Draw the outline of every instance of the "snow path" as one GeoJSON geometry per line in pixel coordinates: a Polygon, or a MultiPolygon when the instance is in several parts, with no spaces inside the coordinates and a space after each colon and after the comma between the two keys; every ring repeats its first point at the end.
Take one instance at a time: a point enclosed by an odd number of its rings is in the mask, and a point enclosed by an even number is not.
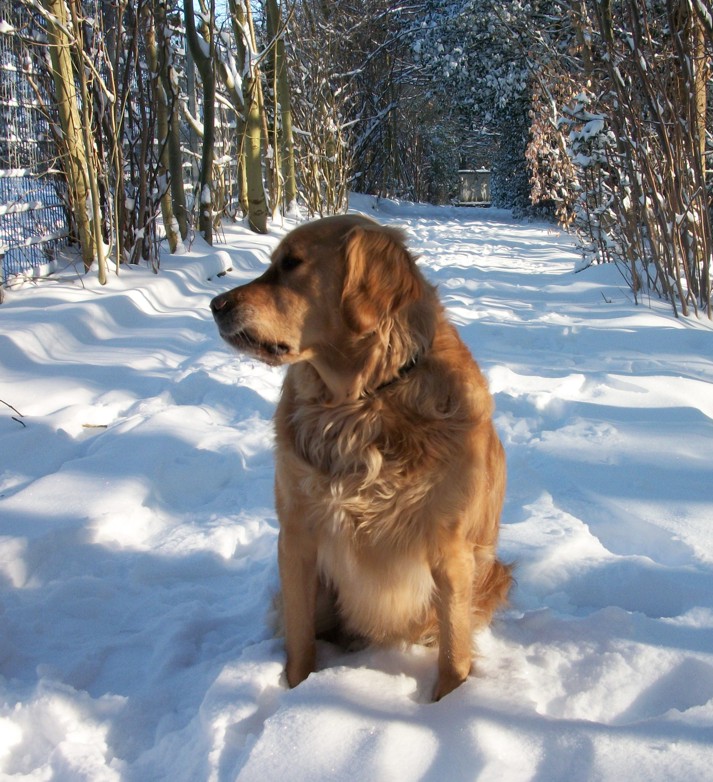
{"type": "Polygon", "coordinates": [[[548,226],[514,222],[503,212],[418,207],[358,198],[355,206],[406,230],[423,267],[489,378],[497,404],[496,423],[508,452],[509,486],[501,539],[501,556],[518,564],[511,607],[479,638],[478,674],[438,705],[427,702],[435,677],[435,652],[421,648],[344,653],[322,644],[319,671],[294,691],[284,689],[282,644],[272,636],[272,598],[277,586],[270,421],[281,373],[231,355],[218,338],[207,307],[212,295],[256,276],[285,228],[260,238],[237,226],[226,230],[226,243],[164,260],[162,273],[127,270],[105,288],[67,273],[11,290],[0,310],[0,770],[0,779],[169,781],[288,780],[705,780],[713,763],[713,333],[710,323],[675,320],[660,303],[635,308],[615,269],[600,267],[573,274],[578,257],[568,237],[548,226]]]}

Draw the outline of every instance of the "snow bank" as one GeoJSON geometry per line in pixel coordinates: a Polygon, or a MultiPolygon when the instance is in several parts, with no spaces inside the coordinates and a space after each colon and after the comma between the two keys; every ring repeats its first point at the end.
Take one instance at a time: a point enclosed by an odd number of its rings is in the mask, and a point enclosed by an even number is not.
{"type": "Polygon", "coordinates": [[[215,249],[197,243],[181,258],[164,258],[159,276],[145,269],[126,270],[105,288],[68,272],[9,292],[0,314],[0,775],[5,780],[465,780],[707,780],[713,760],[713,332],[709,323],[673,320],[664,306],[634,307],[615,270],[601,267],[574,274],[576,254],[567,237],[545,225],[515,223],[502,211],[428,208],[361,198],[352,206],[406,229],[427,275],[438,284],[449,311],[489,377],[497,406],[496,422],[509,456],[509,486],[501,543],[501,556],[518,564],[511,607],[480,638],[477,674],[438,705],[427,703],[435,676],[435,652],[422,648],[346,652],[320,645],[320,670],[292,692],[283,686],[283,649],[272,633],[276,530],[272,498],[272,410],[279,391],[281,372],[232,355],[219,340],[207,307],[211,296],[258,274],[286,226],[263,238],[234,226],[215,249]]]}

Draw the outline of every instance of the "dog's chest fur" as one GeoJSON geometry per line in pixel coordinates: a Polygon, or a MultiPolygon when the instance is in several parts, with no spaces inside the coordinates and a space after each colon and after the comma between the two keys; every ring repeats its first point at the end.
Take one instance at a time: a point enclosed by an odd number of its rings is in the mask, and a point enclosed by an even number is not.
{"type": "Polygon", "coordinates": [[[326,417],[319,406],[302,405],[298,408],[292,418],[295,452],[305,466],[302,472],[303,490],[322,507],[328,507],[334,524],[345,525],[365,542],[369,539],[382,539],[398,533],[392,527],[404,529],[399,522],[409,510],[421,504],[432,487],[436,457],[428,448],[428,433],[422,425],[390,430],[381,402],[371,402],[362,406],[354,405],[336,415],[333,410],[326,417]]]}
{"type": "Polygon", "coordinates": [[[372,400],[327,411],[321,405],[302,402],[291,409],[289,422],[290,446],[300,465],[293,477],[302,499],[305,521],[317,542],[318,568],[324,580],[335,588],[343,618],[349,630],[378,642],[389,641],[388,627],[395,638],[423,639],[424,620],[431,608],[434,587],[426,552],[432,533],[433,515],[428,507],[434,495],[443,496],[439,486],[447,460],[442,425],[421,419],[404,426],[404,410],[400,407],[398,421],[390,415],[388,400],[372,400]]]}
{"type": "MultiPolygon", "coordinates": [[[[441,496],[451,490],[443,485],[449,466],[458,460],[464,441],[458,410],[448,409],[445,403],[427,415],[407,401],[415,395],[406,388],[390,387],[381,394],[339,407],[329,407],[304,395],[304,387],[298,387],[290,377],[277,413],[283,425],[279,426],[278,449],[297,457],[290,472],[293,488],[303,496],[309,523],[317,534],[327,531],[347,535],[357,547],[386,546],[397,549],[407,548],[411,540],[423,540],[428,537],[429,502],[434,492],[441,496]]],[[[400,381],[405,384],[418,383],[418,378],[410,377],[400,381]]],[[[304,385],[309,378],[300,372],[297,378],[304,385]]]]}

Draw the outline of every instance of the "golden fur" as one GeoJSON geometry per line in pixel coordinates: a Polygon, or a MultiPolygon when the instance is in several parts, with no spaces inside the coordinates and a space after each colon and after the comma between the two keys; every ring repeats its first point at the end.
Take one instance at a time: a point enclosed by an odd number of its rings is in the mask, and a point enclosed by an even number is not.
{"type": "Polygon", "coordinates": [[[433,697],[444,697],[468,676],[472,663],[472,631],[487,624],[510,588],[510,570],[496,559],[495,550],[505,485],[505,458],[491,419],[493,405],[484,377],[446,316],[433,287],[426,282],[404,244],[402,233],[359,216],[338,216],[303,224],[286,236],[274,252],[269,269],[257,280],[216,297],[211,306],[222,337],[232,346],[272,364],[289,364],[276,414],[276,504],[281,529],[278,548],[289,686],[296,686],[315,669],[315,636],[322,631],[377,643],[436,642],[439,646],[438,680],[433,697]]]}

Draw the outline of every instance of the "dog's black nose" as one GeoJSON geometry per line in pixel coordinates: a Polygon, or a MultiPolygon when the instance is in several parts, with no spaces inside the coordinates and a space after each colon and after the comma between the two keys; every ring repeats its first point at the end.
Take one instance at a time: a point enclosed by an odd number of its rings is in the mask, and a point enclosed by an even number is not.
{"type": "Polygon", "coordinates": [[[213,298],[210,304],[211,311],[215,315],[219,314],[219,313],[228,309],[230,302],[229,296],[226,292],[213,298]]]}

